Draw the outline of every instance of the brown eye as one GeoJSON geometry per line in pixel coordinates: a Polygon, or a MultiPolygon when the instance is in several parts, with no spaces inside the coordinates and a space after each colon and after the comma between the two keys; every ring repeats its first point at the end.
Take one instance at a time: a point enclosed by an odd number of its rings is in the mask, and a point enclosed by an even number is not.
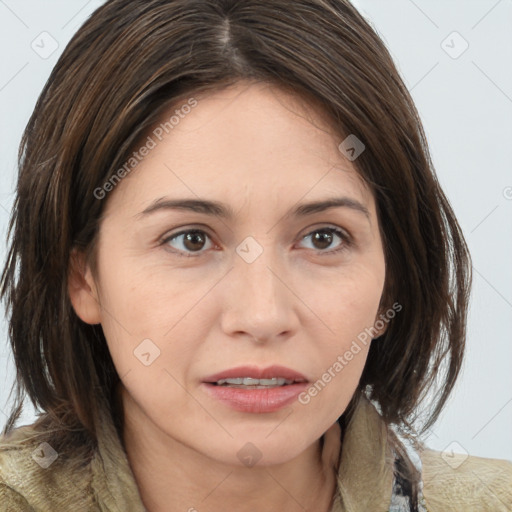
{"type": "Polygon", "coordinates": [[[185,247],[189,250],[193,251],[197,251],[202,249],[205,244],[205,238],[202,232],[195,231],[185,234],[183,242],[185,247]]]}
{"type": "Polygon", "coordinates": [[[346,248],[350,242],[349,237],[342,231],[336,228],[322,228],[314,231],[303,237],[303,240],[310,238],[312,246],[309,248],[315,249],[321,252],[331,253],[346,248]],[[329,251],[325,251],[331,247],[335,244],[334,248],[329,251]],[[336,238],[341,240],[336,244],[336,238]]]}
{"type": "Polygon", "coordinates": [[[313,237],[312,241],[316,248],[322,249],[326,249],[332,244],[333,238],[333,234],[327,231],[316,231],[313,237]]]}
{"type": "Polygon", "coordinates": [[[164,240],[162,244],[168,244],[179,252],[188,253],[200,252],[207,244],[209,237],[204,231],[198,230],[188,230],[172,235],[164,240]],[[170,243],[174,241],[174,245],[170,243]]]}

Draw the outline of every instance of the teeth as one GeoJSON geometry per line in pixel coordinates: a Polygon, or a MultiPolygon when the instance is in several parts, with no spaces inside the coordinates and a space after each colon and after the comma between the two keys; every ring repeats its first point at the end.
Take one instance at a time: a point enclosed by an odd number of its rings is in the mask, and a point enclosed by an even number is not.
{"type": "Polygon", "coordinates": [[[292,384],[294,380],[289,380],[282,378],[258,379],[248,377],[244,378],[234,378],[222,379],[217,381],[217,385],[222,385],[226,384],[231,385],[258,386],[281,386],[287,384],[292,384]]]}

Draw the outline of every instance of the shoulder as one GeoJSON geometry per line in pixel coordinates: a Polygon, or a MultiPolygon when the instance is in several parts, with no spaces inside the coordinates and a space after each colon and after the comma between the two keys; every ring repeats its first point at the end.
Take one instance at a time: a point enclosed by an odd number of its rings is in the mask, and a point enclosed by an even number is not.
{"type": "Polygon", "coordinates": [[[512,508],[512,462],[504,460],[478,457],[424,449],[420,454],[423,468],[423,490],[426,508],[430,512],[460,512],[470,510],[474,512],[510,512],[512,508]]]}
{"type": "Polygon", "coordinates": [[[16,512],[32,512],[45,510],[94,510],[92,494],[90,490],[90,480],[88,467],[84,464],[80,471],[70,470],[70,464],[66,457],[61,456],[49,443],[43,441],[38,432],[33,429],[31,425],[15,428],[8,436],[0,436],[0,510],[16,512]]]}

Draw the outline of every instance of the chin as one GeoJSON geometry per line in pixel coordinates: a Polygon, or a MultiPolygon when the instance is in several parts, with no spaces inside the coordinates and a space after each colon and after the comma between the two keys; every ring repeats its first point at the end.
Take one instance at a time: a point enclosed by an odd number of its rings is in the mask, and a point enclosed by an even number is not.
{"type": "Polygon", "coordinates": [[[269,435],[266,433],[260,433],[256,436],[252,435],[240,435],[236,437],[223,445],[215,445],[213,452],[212,450],[213,446],[207,447],[205,451],[211,457],[224,464],[239,466],[240,468],[263,467],[277,465],[286,463],[297,457],[315,441],[313,438],[309,443],[302,437],[295,438],[282,431],[279,435],[276,430],[269,435]]]}

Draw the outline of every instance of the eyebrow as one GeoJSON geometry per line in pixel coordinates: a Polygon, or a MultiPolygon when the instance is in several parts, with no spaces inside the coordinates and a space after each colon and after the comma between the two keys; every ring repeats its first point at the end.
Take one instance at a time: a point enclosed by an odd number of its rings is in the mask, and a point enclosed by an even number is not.
{"type": "MultiPolygon", "coordinates": [[[[216,201],[192,199],[171,199],[163,197],[154,201],[146,208],[134,217],[139,220],[155,212],[163,210],[182,210],[209,215],[225,219],[233,219],[235,216],[233,209],[227,205],[216,201]]],[[[291,211],[286,214],[285,217],[293,216],[302,217],[325,211],[332,208],[343,207],[364,214],[370,221],[370,215],[369,211],[363,204],[356,200],[348,197],[341,197],[337,198],[333,198],[301,204],[291,211]]]]}

